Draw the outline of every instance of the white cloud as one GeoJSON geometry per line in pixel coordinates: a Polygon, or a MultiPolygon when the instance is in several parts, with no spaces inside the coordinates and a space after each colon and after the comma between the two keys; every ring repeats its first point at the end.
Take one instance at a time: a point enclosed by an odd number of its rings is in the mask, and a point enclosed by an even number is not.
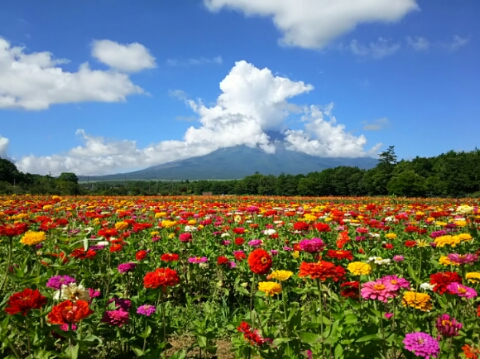
{"type": "Polygon", "coordinates": [[[387,119],[389,118],[383,117],[385,118],[380,118],[375,120],[371,122],[365,121],[363,121],[363,128],[364,130],[373,131],[379,130],[384,128],[390,124],[390,121],[387,119]]]}
{"type": "Polygon", "coordinates": [[[217,64],[219,65],[223,63],[223,58],[220,56],[216,56],[218,57],[208,58],[203,57],[197,58],[192,58],[185,60],[171,59],[167,59],[167,65],[172,66],[179,66],[200,65],[217,64]]]}
{"type": "Polygon", "coordinates": [[[407,42],[407,44],[415,50],[418,51],[422,51],[426,50],[430,47],[430,43],[426,38],[418,36],[417,36],[413,38],[412,37],[408,37],[406,38],[407,42]]]}
{"type": "Polygon", "coordinates": [[[155,59],[144,46],[138,43],[133,43],[125,45],[109,40],[95,40],[92,45],[92,56],[96,58],[99,61],[111,67],[124,72],[136,72],[156,67],[155,59]]]}
{"type": "Polygon", "coordinates": [[[1,136],[0,134],[0,157],[2,158],[6,158],[8,157],[7,154],[9,143],[9,139],[1,136]]]}
{"type": "Polygon", "coordinates": [[[0,38],[0,108],[35,110],[47,109],[52,104],[84,102],[88,101],[105,102],[115,102],[124,101],[128,95],[145,93],[142,89],[131,82],[128,75],[114,71],[91,70],[88,63],[81,64],[77,72],[67,72],[57,65],[67,62],[63,59],[54,59],[52,54],[48,52],[41,52],[26,54],[23,47],[12,47],[7,40],[0,38]]]}
{"type": "Polygon", "coordinates": [[[456,51],[467,44],[468,44],[469,40],[468,38],[463,38],[457,35],[455,35],[452,42],[447,44],[446,45],[447,49],[451,51],[456,51]]]}
{"type": "Polygon", "coordinates": [[[401,45],[397,43],[393,44],[390,44],[389,41],[383,38],[379,38],[377,42],[371,42],[367,45],[363,45],[356,40],[352,40],[348,45],[340,45],[338,49],[351,51],[355,55],[365,57],[371,57],[376,59],[380,59],[384,57],[392,55],[400,49],[401,45]]]}
{"type": "Polygon", "coordinates": [[[241,11],[248,16],[257,15],[267,17],[271,17],[275,25],[284,35],[280,42],[285,45],[307,48],[320,48],[324,47],[333,40],[355,29],[358,25],[375,22],[385,22],[390,23],[398,21],[411,11],[420,9],[414,0],[260,0],[204,0],[205,6],[211,11],[215,12],[225,8],[229,8],[241,11]]]}
{"type": "Polygon", "coordinates": [[[220,84],[221,93],[213,106],[209,107],[199,101],[188,100],[183,92],[172,91],[173,95],[177,94],[195,112],[199,119],[199,125],[189,127],[181,141],[163,141],[140,149],[134,140],[108,141],[102,137],[89,135],[82,130],[76,131],[84,143],[72,149],[65,154],[44,157],[28,156],[17,161],[18,169],[34,173],[49,173],[74,172],[78,174],[106,174],[136,169],[207,154],[220,148],[242,145],[261,148],[265,151],[271,153],[275,151],[275,143],[271,141],[267,132],[272,131],[283,132],[285,136],[285,145],[291,150],[304,152],[315,156],[350,157],[365,156],[370,153],[363,150],[367,139],[362,135],[357,137],[345,131],[345,126],[337,123],[331,112],[333,106],[328,106],[322,110],[316,106],[299,106],[289,102],[291,98],[313,90],[313,86],[300,81],[294,81],[284,77],[274,76],[268,68],[260,69],[244,61],[238,61],[220,84]],[[299,112],[303,114],[304,129],[294,131],[285,129],[290,114],[299,112]]]}

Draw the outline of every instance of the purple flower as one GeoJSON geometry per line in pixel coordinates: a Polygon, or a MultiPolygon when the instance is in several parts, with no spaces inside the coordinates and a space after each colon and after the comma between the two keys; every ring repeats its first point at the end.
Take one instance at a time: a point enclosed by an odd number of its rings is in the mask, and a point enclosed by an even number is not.
{"type": "Polygon", "coordinates": [[[313,238],[311,239],[305,239],[299,242],[299,247],[300,245],[301,250],[310,253],[317,253],[322,251],[325,247],[326,246],[324,242],[319,238],[313,238]]]}
{"type": "Polygon", "coordinates": [[[121,310],[106,311],[103,316],[101,320],[103,322],[107,323],[107,324],[120,327],[125,324],[128,323],[129,319],[129,313],[126,311],[119,309],[121,310]]]}
{"type": "Polygon", "coordinates": [[[119,272],[123,274],[123,273],[127,273],[133,271],[137,264],[132,262],[128,262],[128,263],[119,264],[117,268],[119,272]]]}
{"type": "Polygon", "coordinates": [[[438,341],[426,333],[422,332],[417,332],[413,333],[407,333],[403,341],[406,349],[413,353],[417,356],[423,357],[427,359],[436,358],[440,352],[440,347],[438,341]]]}
{"type": "Polygon", "coordinates": [[[113,302],[115,303],[115,308],[119,308],[124,311],[128,311],[129,310],[131,306],[131,302],[129,299],[117,298],[113,298],[109,300],[107,304],[109,304],[113,302]]]}
{"type": "Polygon", "coordinates": [[[447,231],[445,230],[439,230],[437,231],[432,231],[434,232],[430,233],[430,237],[434,239],[438,237],[443,236],[447,234],[447,231]]]}
{"type": "Polygon", "coordinates": [[[92,288],[88,288],[89,294],[91,299],[92,298],[99,297],[100,295],[100,291],[98,290],[96,290],[92,288]]]}
{"type": "Polygon", "coordinates": [[[396,262],[400,262],[404,261],[405,257],[404,259],[404,256],[400,255],[395,255],[393,258],[394,261],[396,262]]]}
{"type": "Polygon", "coordinates": [[[147,304],[140,306],[137,310],[137,314],[139,314],[150,317],[156,310],[155,306],[147,304]]]}
{"type": "Polygon", "coordinates": [[[66,285],[67,286],[72,283],[75,283],[76,281],[75,279],[66,275],[59,275],[51,277],[48,281],[47,280],[46,286],[53,289],[57,290],[61,290],[62,285],[66,285]]]}
{"type": "Polygon", "coordinates": [[[293,249],[293,248],[286,246],[285,246],[282,248],[286,251],[292,251],[293,249]]]}
{"type": "Polygon", "coordinates": [[[274,249],[273,249],[269,251],[271,252],[270,253],[274,256],[278,255],[279,251],[274,249]]]}
{"type": "Polygon", "coordinates": [[[438,318],[436,323],[436,327],[439,333],[440,334],[445,337],[452,337],[457,336],[459,332],[463,325],[454,318],[452,318],[447,314],[443,314],[438,318]]]}
{"type": "Polygon", "coordinates": [[[261,246],[263,242],[261,240],[257,239],[250,241],[248,243],[249,246],[253,247],[257,247],[261,246]]]}
{"type": "Polygon", "coordinates": [[[355,239],[357,242],[364,241],[366,240],[366,237],[364,236],[356,236],[355,239]]]}

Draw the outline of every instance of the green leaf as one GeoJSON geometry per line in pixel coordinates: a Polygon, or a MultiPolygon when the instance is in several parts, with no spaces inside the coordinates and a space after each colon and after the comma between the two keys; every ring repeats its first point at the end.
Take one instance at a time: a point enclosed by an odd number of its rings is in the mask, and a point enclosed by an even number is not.
{"type": "Polygon", "coordinates": [[[335,347],[334,354],[334,358],[337,359],[343,358],[343,351],[344,353],[343,347],[339,344],[335,347]]]}
{"type": "Polygon", "coordinates": [[[372,335],[367,335],[360,338],[355,341],[356,343],[369,341],[376,340],[382,340],[382,338],[377,334],[370,334],[372,335]]]}
{"type": "Polygon", "coordinates": [[[299,332],[298,335],[302,341],[303,342],[311,344],[316,343],[317,343],[321,340],[321,336],[317,334],[313,333],[305,332],[299,332]]]}
{"type": "Polygon", "coordinates": [[[152,331],[152,329],[148,324],[147,326],[142,333],[139,334],[140,337],[145,339],[149,337],[152,331]]]}
{"type": "Polygon", "coordinates": [[[200,348],[206,348],[207,344],[207,337],[203,336],[197,336],[197,341],[199,345],[200,348]]]}
{"type": "Polygon", "coordinates": [[[74,346],[68,346],[66,350],[66,355],[71,359],[77,359],[78,357],[79,349],[79,345],[78,343],[74,346]]]}
{"type": "Polygon", "coordinates": [[[409,265],[407,269],[409,274],[411,277],[416,283],[420,283],[420,281],[418,277],[413,268],[409,265]]]}
{"type": "Polygon", "coordinates": [[[347,314],[344,319],[344,324],[354,324],[358,322],[358,317],[354,314],[347,314]]]}
{"type": "Polygon", "coordinates": [[[131,346],[131,348],[137,357],[140,357],[144,355],[144,354],[143,350],[138,347],[134,346],[131,346]]]}
{"type": "Polygon", "coordinates": [[[272,342],[273,346],[277,346],[283,343],[291,341],[291,339],[289,338],[277,338],[272,342]]]}

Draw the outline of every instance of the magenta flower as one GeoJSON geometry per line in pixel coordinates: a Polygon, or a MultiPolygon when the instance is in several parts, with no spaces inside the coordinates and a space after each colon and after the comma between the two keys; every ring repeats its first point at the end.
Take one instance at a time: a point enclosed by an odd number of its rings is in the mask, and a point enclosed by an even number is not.
{"type": "Polygon", "coordinates": [[[132,262],[128,262],[128,263],[119,264],[117,268],[119,272],[123,274],[123,273],[127,273],[133,271],[137,264],[132,262]]]}
{"type": "Polygon", "coordinates": [[[455,294],[460,297],[464,297],[468,299],[469,299],[473,298],[477,296],[477,292],[472,288],[468,287],[456,282],[452,282],[454,283],[450,283],[447,287],[447,289],[451,294],[455,294]]]}
{"type": "Polygon", "coordinates": [[[126,311],[119,309],[121,310],[106,311],[103,316],[101,320],[103,322],[107,323],[107,324],[120,327],[125,324],[128,323],[129,319],[129,313],[126,311]]]}
{"type": "Polygon", "coordinates": [[[182,242],[191,242],[192,240],[192,234],[187,232],[188,233],[183,233],[179,235],[179,240],[182,242]]]}
{"type": "Polygon", "coordinates": [[[279,251],[274,249],[273,249],[269,251],[271,252],[270,253],[274,256],[278,255],[279,251]]]}
{"type": "Polygon", "coordinates": [[[439,333],[440,334],[444,337],[452,337],[457,336],[459,332],[463,325],[454,318],[452,318],[447,314],[443,314],[438,318],[436,323],[436,327],[439,333]]]}
{"type": "Polygon", "coordinates": [[[189,263],[199,264],[200,263],[206,263],[208,261],[207,257],[190,257],[188,260],[189,263]]]}
{"type": "Polygon", "coordinates": [[[91,299],[97,297],[101,296],[100,295],[100,291],[98,290],[96,290],[92,288],[88,288],[89,294],[91,299]]]}
{"type": "Polygon", "coordinates": [[[362,297],[367,300],[377,300],[381,301],[385,303],[387,302],[389,298],[394,298],[397,294],[397,289],[393,284],[379,280],[367,282],[362,285],[361,292],[362,297]]]}
{"type": "Polygon", "coordinates": [[[311,239],[305,239],[299,242],[300,249],[303,251],[310,253],[317,253],[323,251],[326,245],[325,244],[320,238],[313,238],[311,239]]]}
{"type": "Polygon", "coordinates": [[[156,310],[155,306],[147,304],[140,306],[137,310],[137,314],[139,314],[150,317],[156,310]]]}
{"type": "Polygon", "coordinates": [[[400,262],[404,261],[405,257],[404,259],[404,256],[400,255],[395,255],[393,258],[394,261],[396,262],[400,262]]]}
{"type": "Polygon", "coordinates": [[[46,286],[53,289],[57,290],[61,290],[62,285],[66,285],[67,286],[72,283],[75,283],[76,281],[75,279],[66,275],[59,275],[51,277],[48,281],[47,280],[46,286]]]}
{"type": "Polygon", "coordinates": [[[131,302],[129,299],[117,298],[112,298],[106,303],[109,304],[113,302],[115,303],[115,308],[119,308],[124,311],[128,311],[129,310],[131,306],[131,302]]]}
{"type": "Polygon", "coordinates": [[[378,281],[391,284],[394,288],[395,286],[395,291],[397,291],[401,288],[408,289],[410,289],[410,283],[406,279],[397,277],[396,275],[390,275],[382,278],[378,281]]]}
{"type": "Polygon", "coordinates": [[[479,257],[475,254],[468,254],[462,255],[455,253],[448,255],[448,259],[452,262],[456,264],[471,264],[477,261],[479,257]]]}
{"type": "Polygon", "coordinates": [[[258,247],[262,245],[263,244],[262,240],[256,239],[255,240],[249,241],[248,244],[249,246],[254,247],[258,247]]]}
{"type": "Polygon", "coordinates": [[[411,352],[420,357],[424,357],[426,359],[436,358],[440,352],[440,347],[438,341],[426,333],[422,332],[417,332],[413,333],[407,333],[403,341],[406,349],[411,352]]]}

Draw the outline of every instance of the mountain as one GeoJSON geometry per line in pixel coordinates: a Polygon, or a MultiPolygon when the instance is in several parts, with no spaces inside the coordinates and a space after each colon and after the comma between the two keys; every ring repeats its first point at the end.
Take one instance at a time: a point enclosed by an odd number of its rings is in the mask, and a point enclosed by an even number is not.
{"type": "MultiPolygon", "coordinates": [[[[321,158],[294,151],[290,151],[281,146],[277,146],[275,154],[269,154],[258,148],[251,148],[244,145],[220,149],[206,155],[167,163],[128,173],[100,176],[89,176],[88,180],[164,180],[239,179],[257,172],[266,175],[273,175],[277,176],[282,173],[295,175],[318,171],[339,166],[354,166],[364,169],[374,168],[379,161],[370,157],[348,158],[321,158]]],[[[86,181],[87,176],[79,176],[80,181],[86,181]]]]}

